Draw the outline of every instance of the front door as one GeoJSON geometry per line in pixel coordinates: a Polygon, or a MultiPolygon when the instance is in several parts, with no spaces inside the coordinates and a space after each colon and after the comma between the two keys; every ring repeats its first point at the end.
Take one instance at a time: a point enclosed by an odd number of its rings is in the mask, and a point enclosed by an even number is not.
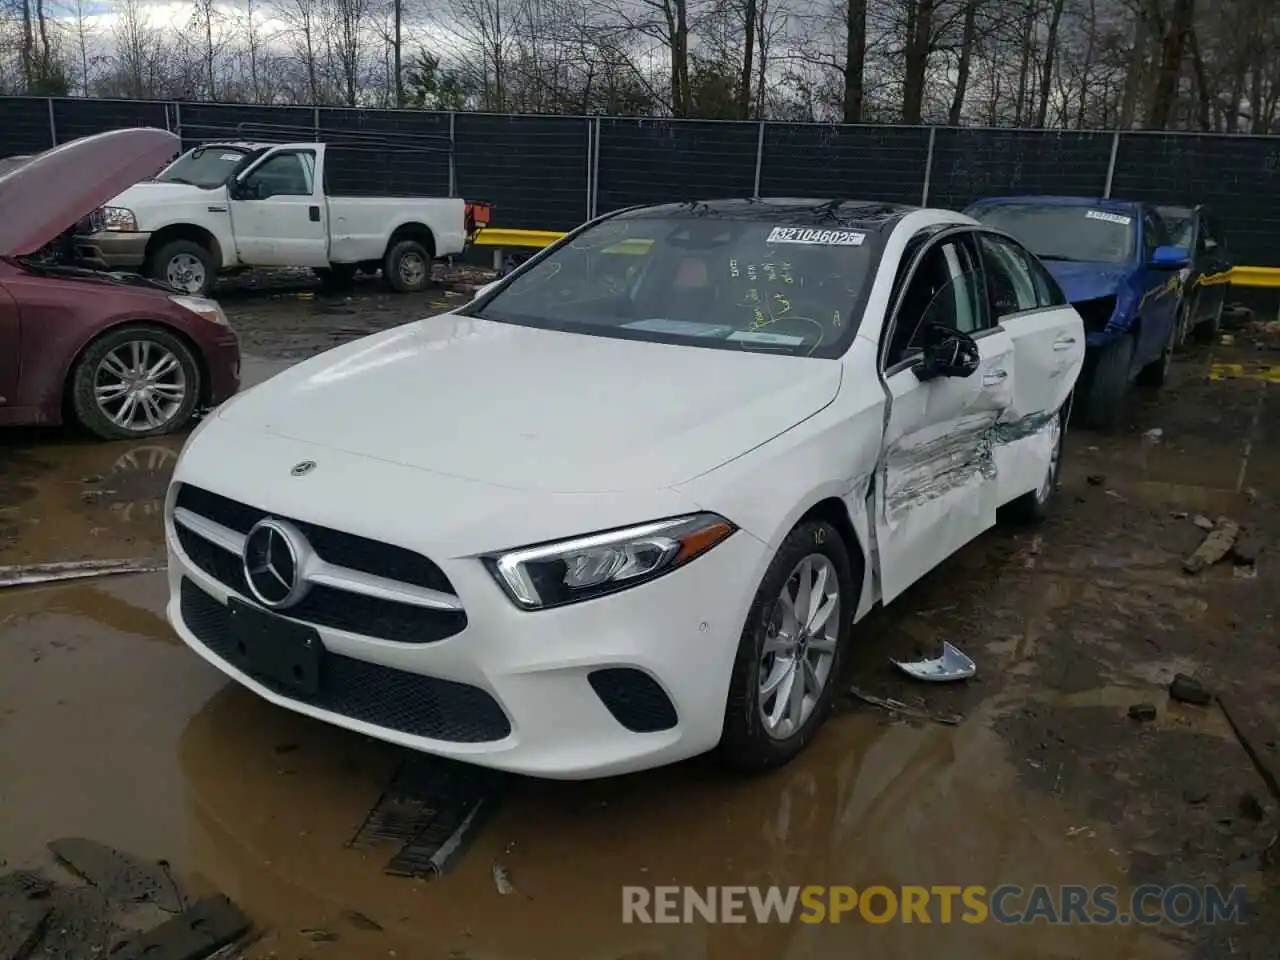
{"type": "Polygon", "coordinates": [[[910,267],[883,336],[887,338],[881,357],[889,406],[882,449],[875,479],[875,529],[882,599],[888,603],[945,558],[994,524],[999,500],[991,451],[991,430],[1010,404],[1015,384],[1012,342],[1007,332],[990,322],[978,253],[972,233],[948,231],[923,247],[910,267]],[[919,380],[912,368],[920,354],[921,333],[931,324],[941,324],[971,335],[979,346],[981,365],[971,377],[919,380]]]}
{"type": "Polygon", "coordinates": [[[297,266],[324,267],[329,265],[328,228],[323,188],[316,176],[315,151],[283,149],[267,155],[233,187],[230,208],[238,258],[244,266],[297,266]]]}
{"type": "Polygon", "coordinates": [[[1219,235],[1216,220],[1205,211],[1200,211],[1197,221],[1194,258],[1197,275],[1192,278],[1194,295],[1192,305],[1194,325],[1213,320],[1221,310],[1228,287],[1228,278],[1232,263],[1226,247],[1219,235]]]}
{"type": "Polygon", "coordinates": [[[1152,210],[1145,208],[1143,219],[1143,264],[1142,268],[1143,286],[1138,335],[1132,367],[1135,371],[1159,359],[1170,343],[1176,323],[1182,283],[1176,270],[1152,268],[1151,262],[1158,247],[1168,244],[1169,238],[1164,224],[1152,210]]]}
{"type": "Polygon", "coordinates": [[[21,333],[20,316],[16,301],[0,286],[0,419],[3,419],[3,410],[17,405],[21,357],[21,333]]]}

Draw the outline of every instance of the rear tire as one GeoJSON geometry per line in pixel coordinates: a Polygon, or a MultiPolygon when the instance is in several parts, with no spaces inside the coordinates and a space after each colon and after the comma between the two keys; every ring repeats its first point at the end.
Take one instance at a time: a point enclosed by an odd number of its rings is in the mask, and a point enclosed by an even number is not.
{"type": "Polygon", "coordinates": [[[1055,415],[1046,429],[1056,430],[1056,437],[1046,469],[1046,475],[1040,487],[1021,496],[1007,504],[1002,511],[1002,519],[1014,525],[1027,526],[1043,522],[1050,512],[1060,480],[1065,440],[1069,400],[1055,415]]]}
{"type": "Polygon", "coordinates": [[[1193,328],[1193,336],[1195,341],[1202,344],[1212,344],[1216,340],[1221,328],[1222,317],[1225,305],[1225,297],[1219,303],[1213,318],[1193,328]]]}
{"type": "MultiPolygon", "coordinates": [[[[731,676],[718,757],[727,765],[743,773],[759,773],[785,765],[804,750],[830,714],[862,583],[855,573],[849,550],[837,528],[823,520],[800,523],[784,540],[758,587],[741,636],[731,676]],[[817,577],[826,571],[819,597],[828,598],[834,585],[835,606],[810,639],[803,623],[787,622],[783,593],[794,599],[807,569],[817,577]],[[764,717],[770,703],[776,711],[779,699],[791,690],[785,679],[771,692],[763,688],[790,670],[795,682],[804,677],[822,682],[817,697],[802,695],[797,724],[784,719],[774,726],[764,717]],[[788,660],[785,638],[792,634],[792,641],[788,660]],[[822,663],[826,646],[831,645],[829,661],[822,663]],[[813,670],[803,669],[806,661],[813,670]]],[[[796,609],[796,614],[803,622],[806,611],[796,609]]]]}
{"type": "Polygon", "coordinates": [[[70,376],[71,403],[77,420],[85,429],[104,440],[135,439],[165,435],[181,429],[192,419],[202,388],[200,366],[191,350],[181,338],[166,330],[151,326],[129,325],[112,329],[91,343],[78,360],[70,376]],[[124,406],[129,393],[128,382],[134,379],[145,382],[147,369],[159,371],[145,404],[139,400],[126,410],[124,406]]]}
{"type": "Polygon", "coordinates": [[[218,268],[210,251],[194,241],[179,239],[166,244],[150,257],[149,276],[182,293],[193,296],[208,296],[216,284],[218,268]]]}
{"type": "Polygon", "coordinates": [[[397,293],[416,293],[425,290],[431,281],[433,259],[425,246],[414,240],[403,240],[394,244],[387,253],[383,267],[384,276],[389,284],[397,293]]]}
{"type": "Polygon", "coordinates": [[[1082,409],[1085,424],[1092,429],[1107,432],[1115,429],[1119,422],[1130,385],[1129,372],[1134,351],[1134,339],[1127,334],[1103,346],[1096,356],[1083,398],[1082,409]]]}

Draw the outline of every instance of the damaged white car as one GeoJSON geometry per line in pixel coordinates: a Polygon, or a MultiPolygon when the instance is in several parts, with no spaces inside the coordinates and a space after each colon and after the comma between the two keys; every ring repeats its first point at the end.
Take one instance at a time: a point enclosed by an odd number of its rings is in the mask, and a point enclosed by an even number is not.
{"type": "Polygon", "coordinates": [[[620,774],[716,749],[744,769],[776,767],[800,753],[828,716],[854,623],[995,523],[1002,507],[1024,520],[1040,519],[1055,494],[1068,404],[1085,356],[1083,324],[1045,268],[1014,240],[957,213],[841,201],[761,200],[676,204],[625,210],[581,227],[457,310],[338,347],[239,395],[198,426],[178,464],[166,506],[171,621],[187,645],[238,682],[281,706],[407,747],[525,774],[568,779],[620,774]]]}

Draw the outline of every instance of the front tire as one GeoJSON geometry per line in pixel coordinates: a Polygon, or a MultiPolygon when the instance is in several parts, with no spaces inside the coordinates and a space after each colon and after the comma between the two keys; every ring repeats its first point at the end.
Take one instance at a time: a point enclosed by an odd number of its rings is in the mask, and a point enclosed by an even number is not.
{"type": "Polygon", "coordinates": [[[1216,340],[1221,328],[1221,323],[1225,305],[1225,295],[1220,301],[1212,318],[1193,328],[1193,337],[1199,344],[1211,344],[1216,340]]]}
{"type": "Polygon", "coordinates": [[[1178,341],[1179,329],[1178,322],[1175,322],[1168,341],[1158,358],[1142,368],[1134,381],[1140,386],[1152,388],[1160,388],[1167,382],[1172,363],[1173,354],[1178,341]]]}
{"type": "Polygon", "coordinates": [[[166,435],[184,427],[192,417],[201,392],[201,370],[191,350],[177,335],[156,327],[131,325],[112,329],[89,345],[77,362],[71,374],[71,402],[77,421],[86,429],[103,440],[136,439],[166,435]]]}
{"type": "Polygon", "coordinates": [[[1084,393],[1082,411],[1086,425],[1093,429],[1105,432],[1112,431],[1118,426],[1130,385],[1129,373],[1134,351],[1134,341],[1132,336],[1127,334],[1108,343],[1099,350],[1084,393]]]}
{"type": "Polygon", "coordinates": [[[151,257],[150,274],[153,278],[182,293],[194,296],[209,296],[216,282],[218,268],[211,253],[198,243],[188,240],[176,240],[164,245],[151,257]]]}
{"type": "Polygon", "coordinates": [[[784,540],[760,584],[747,617],[732,672],[718,754],[726,764],[745,773],[759,773],[785,765],[804,750],[830,714],[861,584],[855,577],[849,551],[838,529],[823,520],[800,523],[784,540]]]}
{"type": "Polygon", "coordinates": [[[414,293],[424,291],[431,281],[432,265],[433,259],[424,245],[414,240],[402,240],[392,246],[386,255],[383,270],[386,280],[397,293],[414,293]]]}

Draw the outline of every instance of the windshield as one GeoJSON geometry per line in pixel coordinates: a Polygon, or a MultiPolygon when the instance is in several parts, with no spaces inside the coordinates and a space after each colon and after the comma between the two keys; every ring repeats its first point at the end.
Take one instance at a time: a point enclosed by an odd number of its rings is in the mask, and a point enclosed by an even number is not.
{"type": "Polygon", "coordinates": [[[161,182],[182,183],[208,189],[223,185],[247,155],[245,151],[235,148],[216,146],[212,147],[199,147],[181,156],[157,175],[155,180],[161,182]]]}
{"type": "Polygon", "coordinates": [[[1010,203],[980,207],[971,212],[974,217],[1013,236],[1040,259],[1102,263],[1128,263],[1134,255],[1136,228],[1134,218],[1127,214],[1080,205],[1033,204],[1010,203]]]}
{"type": "Polygon", "coordinates": [[[1167,228],[1171,245],[1190,250],[1192,245],[1194,229],[1194,212],[1190,209],[1183,207],[1160,206],[1155,209],[1167,228]]]}
{"type": "Polygon", "coordinates": [[[634,216],[602,222],[563,244],[474,309],[473,315],[496,321],[621,338],[808,356],[839,357],[853,336],[860,303],[872,276],[876,256],[874,238],[857,229],[784,225],[707,217],[654,218],[634,216]]]}

